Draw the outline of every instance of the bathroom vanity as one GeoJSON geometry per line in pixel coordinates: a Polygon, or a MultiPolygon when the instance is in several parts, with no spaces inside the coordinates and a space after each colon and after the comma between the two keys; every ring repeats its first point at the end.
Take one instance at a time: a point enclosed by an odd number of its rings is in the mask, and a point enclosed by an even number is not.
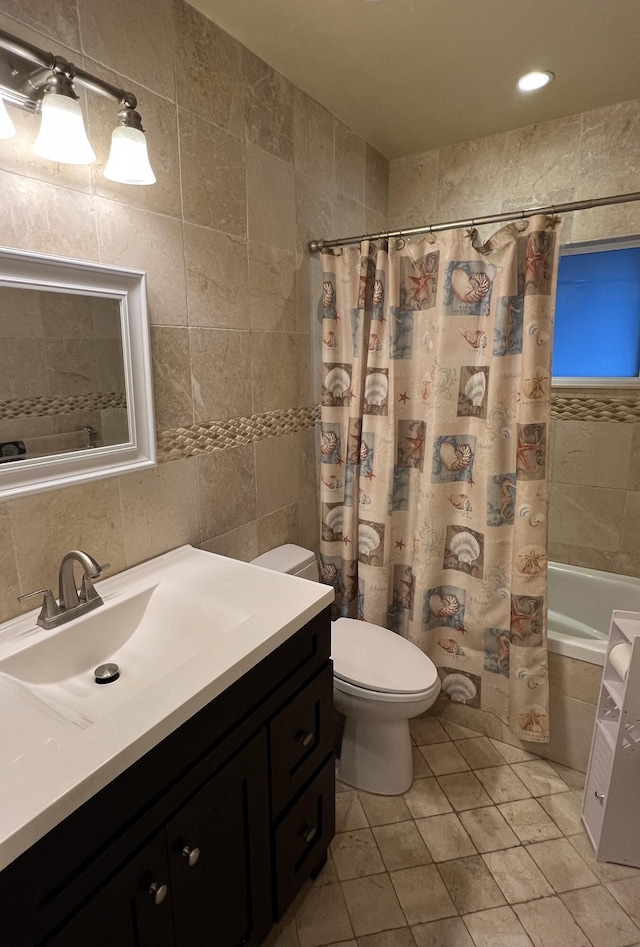
{"type": "MultiPolygon", "coordinates": [[[[270,614],[249,618],[251,645],[242,661],[231,655],[235,632],[196,654],[198,668],[216,665],[221,673],[186,702],[183,682],[173,682],[171,672],[158,683],[174,708],[172,721],[184,717],[177,727],[167,723],[166,706],[155,714],[163,718],[146,730],[150,711],[146,693],[105,715],[94,711],[95,722],[58,747],[62,755],[93,732],[93,743],[103,739],[98,730],[110,724],[112,745],[104,753],[113,753],[113,741],[127,742],[113,731],[111,716],[121,730],[129,717],[134,750],[114,754],[93,774],[51,801],[44,821],[36,815],[14,833],[22,847],[48,823],[56,822],[0,872],[0,927],[2,943],[16,947],[48,944],[57,947],[175,947],[259,945],[275,921],[281,918],[304,881],[322,868],[334,829],[334,784],[332,696],[330,649],[329,589],[239,563],[244,583],[257,583],[252,608],[275,580],[274,614],[283,608],[291,615],[281,614],[269,632],[258,633],[260,621],[268,629],[270,614]],[[167,733],[145,752],[138,751],[165,729],[167,733]],[[276,598],[293,592],[294,605],[284,605],[276,598]]],[[[99,584],[108,610],[109,596],[103,592],[117,577],[99,584]]],[[[47,770],[42,769],[40,793],[46,792],[47,770]]],[[[0,685],[3,678],[2,639],[0,630],[0,685]]],[[[51,779],[55,786],[60,778],[53,765],[51,779]]]]}

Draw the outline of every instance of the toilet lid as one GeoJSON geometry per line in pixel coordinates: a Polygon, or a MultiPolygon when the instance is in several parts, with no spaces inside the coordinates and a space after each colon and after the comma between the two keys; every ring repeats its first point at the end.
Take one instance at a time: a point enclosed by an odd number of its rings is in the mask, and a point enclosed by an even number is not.
{"type": "Polygon", "coordinates": [[[350,683],[367,689],[392,693],[409,694],[422,692],[435,686],[438,677],[435,665],[416,645],[386,628],[353,619],[341,618],[332,623],[332,654],[335,676],[350,683]]]}

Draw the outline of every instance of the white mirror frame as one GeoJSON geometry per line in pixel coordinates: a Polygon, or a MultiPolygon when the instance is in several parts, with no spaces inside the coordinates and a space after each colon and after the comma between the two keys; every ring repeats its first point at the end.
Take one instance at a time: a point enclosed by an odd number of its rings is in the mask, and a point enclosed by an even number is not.
{"type": "Polygon", "coordinates": [[[89,262],[0,247],[0,286],[113,298],[119,302],[129,437],[126,443],[0,464],[0,500],[129,472],[156,465],[156,448],[150,349],[145,272],[89,262]]]}

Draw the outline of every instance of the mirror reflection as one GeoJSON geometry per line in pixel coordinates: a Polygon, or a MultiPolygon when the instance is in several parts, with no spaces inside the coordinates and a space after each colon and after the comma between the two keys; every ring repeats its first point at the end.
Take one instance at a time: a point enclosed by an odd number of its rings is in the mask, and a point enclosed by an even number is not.
{"type": "Polygon", "coordinates": [[[38,457],[127,443],[129,438],[121,323],[120,301],[115,298],[0,285],[0,343],[2,354],[0,377],[0,464],[13,463],[38,457]]]}

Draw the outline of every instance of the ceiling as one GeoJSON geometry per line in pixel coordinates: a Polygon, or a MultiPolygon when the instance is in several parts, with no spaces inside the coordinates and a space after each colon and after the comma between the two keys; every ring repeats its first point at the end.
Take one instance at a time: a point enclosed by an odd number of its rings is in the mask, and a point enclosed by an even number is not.
{"type": "Polygon", "coordinates": [[[499,132],[548,120],[640,96],[640,0],[375,0],[189,0],[197,8],[328,109],[389,158],[400,157],[499,132]],[[540,92],[524,95],[515,89],[517,77],[535,68],[555,72],[556,80],[540,92]]]}

